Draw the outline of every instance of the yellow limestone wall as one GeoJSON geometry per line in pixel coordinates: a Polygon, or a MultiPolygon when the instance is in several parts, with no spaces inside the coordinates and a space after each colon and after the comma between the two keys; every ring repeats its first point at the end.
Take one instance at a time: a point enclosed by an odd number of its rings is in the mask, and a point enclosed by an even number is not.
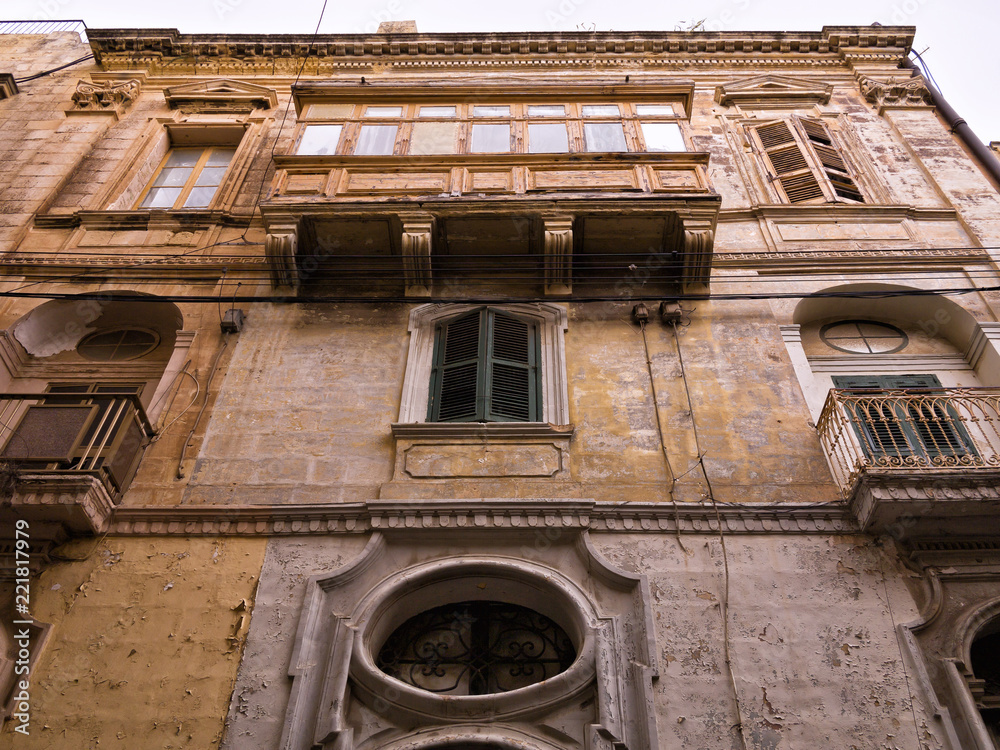
{"type": "MultiPolygon", "coordinates": [[[[59,549],[61,555],[85,560],[51,564],[32,585],[32,609],[36,620],[54,623],[38,663],[32,668],[31,736],[16,735],[18,749],[77,750],[100,748],[212,748],[219,744],[266,546],[266,539],[153,538],[105,538],[91,555],[95,540],[81,541],[59,549]]],[[[0,746],[6,746],[13,728],[9,724],[0,738],[0,746]]]]}

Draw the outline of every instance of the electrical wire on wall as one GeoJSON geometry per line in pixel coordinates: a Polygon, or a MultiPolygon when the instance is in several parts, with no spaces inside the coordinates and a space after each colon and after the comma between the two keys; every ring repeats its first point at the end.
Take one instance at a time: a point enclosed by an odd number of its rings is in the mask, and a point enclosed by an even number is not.
{"type": "Polygon", "coordinates": [[[669,457],[669,453],[666,445],[654,375],[645,328],[648,320],[648,312],[641,316],[636,316],[641,332],[647,370],[651,388],[655,418],[660,446],[668,473],[669,483],[667,494],[673,508],[675,517],[675,529],[677,541],[680,548],[685,555],[689,554],[681,538],[681,528],[679,513],[673,493],[677,479],[669,457]]]}
{"type": "MultiPolygon", "coordinates": [[[[737,717],[736,727],[743,750],[748,750],[745,736],[740,697],[731,658],[728,609],[730,584],[730,576],[724,528],[711,483],[703,460],[704,454],[701,448],[698,430],[684,364],[682,348],[676,319],[671,319],[677,349],[678,359],[691,421],[697,456],[697,462],[701,467],[706,486],[708,497],[712,504],[717,523],[723,563],[723,588],[720,603],[720,614],[722,618],[723,632],[724,659],[732,688],[737,717]]],[[[688,314],[694,311],[681,308],[681,314],[688,314]]]]}

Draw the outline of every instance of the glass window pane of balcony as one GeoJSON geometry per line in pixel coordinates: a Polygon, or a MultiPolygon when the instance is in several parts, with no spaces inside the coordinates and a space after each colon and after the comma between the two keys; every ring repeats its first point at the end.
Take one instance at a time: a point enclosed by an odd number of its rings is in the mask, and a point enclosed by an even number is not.
{"type": "Polygon", "coordinates": [[[413,127],[410,143],[410,154],[416,155],[447,154],[457,153],[458,131],[458,122],[416,122],[413,127]]]}
{"type": "Polygon", "coordinates": [[[607,117],[609,116],[616,117],[620,114],[618,105],[582,105],[582,115],[585,117],[607,117]]]}
{"type": "Polygon", "coordinates": [[[652,152],[685,152],[686,148],[680,128],[676,123],[660,122],[642,122],[641,126],[646,145],[646,150],[652,152]]]}
{"type": "Polygon", "coordinates": [[[565,123],[530,123],[528,129],[529,153],[563,153],[569,150],[567,127],[565,123]]]}
{"type": "Polygon", "coordinates": [[[510,117],[510,107],[506,105],[502,106],[473,106],[473,117],[510,117]]]}
{"type": "Polygon", "coordinates": [[[472,131],[471,153],[505,153],[511,151],[510,140],[510,126],[506,124],[473,124],[472,131]]]}
{"type": "Polygon", "coordinates": [[[452,118],[457,116],[457,108],[454,106],[421,106],[419,109],[419,117],[424,118],[452,118]]]}
{"type": "Polygon", "coordinates": [[[398,125],[363,125],[361,129],[355,151],[356,155],[389,155],[393,153],[398,125]]]}
{"type": "Polygon", "coordinates": [[[312,125],[305,128],[296,153],[302,155],[328,155],[336,153],[343,128],[341,124],[335,125],[312,125]]]}
{"type": "Polygon", "coordinates": [[[624,134],[624,130],[621,122],[604,122],[600,123],[584,123],[585,144],[587,152],[624,152],[628,150],[624,134]]]}

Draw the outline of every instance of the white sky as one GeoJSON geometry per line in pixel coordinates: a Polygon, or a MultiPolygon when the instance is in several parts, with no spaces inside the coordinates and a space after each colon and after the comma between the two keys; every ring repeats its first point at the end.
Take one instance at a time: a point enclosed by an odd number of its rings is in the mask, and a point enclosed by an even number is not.
{"type": "MultiPolygon", "coordinates": [[[[914,25],[917,29],[914,49],[922,54],[946,98],[984,141],[1000,140],[1000,98],[992,88],[1000,78],[997,37],[1000,33],[1000,3],[995,0],[839,0],[833,3],[811,3],[807,0],[709,0],[681,3],[668,0],[498,0],[484,2],[451,0],[328,0],[320,33],[374,33],[380,20],[416,20],[420,32],[602,30],[669,30],[704,18],[709,30],[819,31],[824,25],[914,25]]],[[[164,3],[139,0],[2,0],[0,11],[3,19],[83,19],[90,28],[176,28],[183,33],[313,33],[324,0],[173,0],[164,3]]]]}

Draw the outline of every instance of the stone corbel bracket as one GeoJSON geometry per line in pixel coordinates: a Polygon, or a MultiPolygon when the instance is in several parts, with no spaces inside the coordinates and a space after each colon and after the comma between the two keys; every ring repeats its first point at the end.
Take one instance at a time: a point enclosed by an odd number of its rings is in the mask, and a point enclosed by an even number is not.
{"type": "Polygon", "coordinates": [[[864,75],[859,75],[860,90],[863,96],[876,107],[880,116],[886,109],[897,108],[923,107],[928,108],[932,107],[931,94],[924,79],[919,75],[906,80],[897,80],[891,77],[886,80],[880,80],[864,75]]]}
{"type": "Polygon", "coordinates": [[[683,280],[685,287],[701,284],[709,284],[710,280],[713,257],[715,223],[709,220],[685,219],[683,225],[683,233],[681,250],[683,254],[683,280]]]}
{"type": "Polygon", "coordinates": [[[412,213],[400,213],[399,218],[402,225],[401,240],[400,244],[404,269],[405,295],[411,297],[430,297],[432,288],[431,257],[434,227],[434,219],[430,214],[418,212],[412,213]]]}
{"type": "Polygon", "coordinates": [[[573,218],[569,216],[545,216],[543,220],[544,276],[544,290],[546,295],[570,295],[572,291],[573,218]]]}
{"type": "Polygon", "coordinates": [[[139,97],[141,86],[139,79],[130,79],[123,81],[111,81],[98,83],[81,80],[77,85],[76,90],[71,98],[73,105],[71,109],[66,111],[66,115],[81,114],[105,113],[118,117],[139,97]]]}
{"type": "Polygon", "coordinates": [[[293,288],[298,288],[301,278],[297,263],[298,238],[300,230],[298,221],[293,219],[283,219],[268,225],[265,240],[265,255],[270,268],[273,286],[289,286],[293,288]]]}

